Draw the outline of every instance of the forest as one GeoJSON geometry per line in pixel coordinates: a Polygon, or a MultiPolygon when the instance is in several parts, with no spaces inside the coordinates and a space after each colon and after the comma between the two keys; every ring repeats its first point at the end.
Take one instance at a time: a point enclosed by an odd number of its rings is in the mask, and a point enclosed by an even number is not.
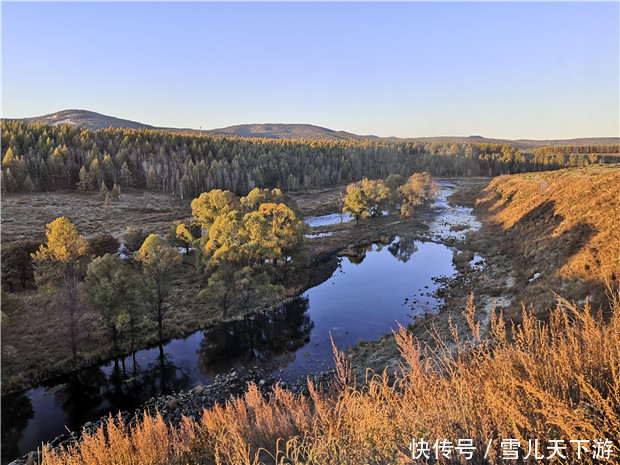
{"type": "MultiPolygon", "coordinates": [[[[124,202],[125,192],[154,192],[172,199],[185,198],[186,210],[164,224],[169,233],[136,227],[129,218],[118,217],[125,234],[105,229],[84,236],[68,218],[60,216],[47,224],[45,241],[14,239],[2,245],[3,392],[17,390],[57,374],[75,370],[149,346],[158,346],[163,361],[163,342],[217,321],[239,319],[302,292],[316,263],[307,244],[318,245],[326,237],[312,239],[292,193],[332,188],[328,211],[348,214],[354,221],[333,227],[350,241],[368,230],[383,236],[386,223],[401,225],[402,230],[418,228],[417,212],[431,213],[439,189],[434,177],[498,177],[477,201],[495,215],[500,234],[493,230],[480,249],[501,241],[505,257],[514,257],[514,297],[527,296],[549,308],[545,293],[557,277],[586,296],[612,291],[605,316],[594,316],[588,303],[562,301],[542,322],[533,307],[521,315],[491,313],[482,327],[487,339],[481,338],[473,298],[463,314],[472,332],[465,340],[450,326],[453,342],[436,336],[436,348],[424,347],[404,328],[392,337],[400,347],[402,370],[394,375],[376,374],[357,386],[348,363],[335,348],[336,372],[332,383],[323,387],[308,381],[309,396],[299,396],[277,386],[264,398],[253,384],[242,396],[175,427],[145,413],[142,422],[130,426],[111,419],[105,429],[89,433],[71,450],[44,451],[43,463],[88,463],[92,459],[114,462],[124,449],[130,456],[158,462],[259,463],[266,461],[330,463],[341,457],[358,464],[361,453],[379,463],[397,460],[410,425],[433,425],[435,436],[446,430],[454,437],[470,437],[479,448],[485,438],[520,432],[523,441],[530,425],[538,425],[537,438],[553,440],[552,426],[566,437],[578,433],[575,424],[583,425],[591,435],[609,435],[618,429],[617,400],[618,378],[604,368],[617,362],[618,322],[616,222],[618,207],[613,187],[617,182],[617,146],[553,146],[525,152],[507,144],[424,142],[390,140],[306,141],[230,138],[176,134],[152,130],[82,130],[69,125],[51,126],[2,121],[2,193],[7,194],[58,191],[69,198],[104,199],[102,217],[124,202]],[[596,412],[613,409],[608,421],[579,408],[587,403],[596,412]],[[545,399],[558,411],[550,413],[531,407],[545,399]],[[583,368],[589,375],[574,382],[578,369],[562,370],[567,363],[583,368]],[[40,354],[41,340],[50,341],[45,354],[40,354]],[[564,394],[569,383],[580,391],[564,394]],[[565,341],[578,340],[585,350],[565,341]],[[600,363],[588,356],[592,352],[601,357],[600,363]],[[503,327],[511,318],[517,327],[503,327]],[[524,359],[533,368],[523,371],[524,359]],[[536,341],[550,339],[542,348],[536,341]]],[[[12,195],[30,201],[35,195],[12,195]]]]}
{"type": "Polygon", "coordinates": [[[70,125],[52,126],[2,120],[2,191],[6,193],[74,189],[85,190],[102,189],[108,191],[128,186],[158,190],[185,198],[215,189],[228,190],[238,195],[245,195],[256,187],[291,191],[356,182],[363,178],[384,178],[391,173],[427,172],[438,177],[492,176],[554,169],[615,161],[620,146],[546,147],[525,153],[510,145],[482,143],[417,142],[385,139],[353,141],[302,141],[212,137],[176,134],[154,130],[112,129],[93,131],[77,128],[70,125]]]}

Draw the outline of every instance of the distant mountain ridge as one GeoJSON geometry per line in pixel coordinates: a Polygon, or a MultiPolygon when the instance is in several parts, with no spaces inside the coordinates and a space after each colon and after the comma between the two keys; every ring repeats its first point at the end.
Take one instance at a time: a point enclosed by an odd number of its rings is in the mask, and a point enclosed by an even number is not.
{"type": "Polygon", "coordinates": [[[620,144],[620,137],[601,137],[549,140],[539,140],[521,139],[515,140],[487,138],[477,135],[462,137],[455,136],[437,137],[400,138],[392,137],[381,138],[373,135],[359,135],[343,131],[338,131],[309,124],[289,124],[285,123],[263,124],[244,124],[215,129],[197,130],[199,129],[157,127],[139,122],[113,117],[86,110],[69,109],[41,116],[15,119],[30,123],[37,123],[53,125],[71,124],[77,127],[92,130],[98,130],[111,127],[118,129],[142,129],[156,130],[195,135],[200,134],[214,136],[301,140],[305,139],[342,141],[372,139],[387,139],[397,141],[437,142],[510,144],[521,149],[534,149],[538,147],[558,145],[615,145],[620,144]]]}

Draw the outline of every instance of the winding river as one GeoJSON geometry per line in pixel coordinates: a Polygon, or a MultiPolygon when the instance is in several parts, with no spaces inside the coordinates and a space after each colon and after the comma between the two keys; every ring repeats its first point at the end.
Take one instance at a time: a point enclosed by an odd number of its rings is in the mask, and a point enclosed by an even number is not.
{"type": "MultiPolygon", "coordinates": [[[[439,243],[448,236],[458,237],[465,233],[449,231],[452,225],[467,225],[469,229],[479,227],[469,208],[449,207],[446,199],[458,181],[441,180],[436,212],[425,215],[430,227],[424,240],[409,241],[396,237],[390,245],[374,245],[356,260],[341,258],[338,268],[327,281],[310,289],[297,299],[281,308],[238,321],[226,323],[196,332],[184,339],[173,340],[163,346],[139,351],[130,356],[89,368],[24,392],[2,396],[2,463],[7,462],[66,432],[66,427],[73,430],[110,412],[135,409],[152,397],[212,382],[217,374],[250,367],[272,373],[275,378],[290,383],[308,374],[325,370],[333,365],[330,335],[341,351],[361,340],[375,340],[397,326],[397,321],[406,326],[414,316],[438,311],[442,302],[433,295],[438,286],[433,278],[455,274],[452,262],[454,249],[439,243]]],[[[307,219],[312,227],[340,221],[339,214],[307,219]]]]}

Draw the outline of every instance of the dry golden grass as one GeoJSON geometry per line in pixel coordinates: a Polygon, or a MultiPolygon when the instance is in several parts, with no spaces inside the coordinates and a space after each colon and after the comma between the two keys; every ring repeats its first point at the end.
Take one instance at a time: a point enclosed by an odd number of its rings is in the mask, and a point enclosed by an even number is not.
{"type": "Polygon", "coordinates": [[[562,263],[558,270],[559,276],[580,279],[594,284],[620,283],[620,165],[594,165],[588,167],[499,177],[494,179],[485,190],[480,202],[489,204],[489,209],[493,214],[492,219],[505,229],[516,228],[516,232],[526,244],[522,249],[526,258],[534,258],[553,241],[552,246],[561,252],[559,258],[562,263]]]}
{"type": "MultiPolygon", "coordinates": [[[[43,464],[64,464],[211,463],[218,464],[300,463],[307,464],[365,464],[412,463],[408,446],[413,438],[424,438],[433,444],[436,439],[454,441],[471,438],[477,449],[477,455],[468,463],[500,463],[499,439],[519,439],[527,452],[528,440],[538,439],[545,454],[547,441],[557,439],[565,440],[570,463],[576,452],[569,440],[606,438],[615,440],[611,457],[620,458],[617,439],[620,435],[620,293],[610,296],[612,311],[609,321],[593,313],[588,304],[581,308],[560,299],[546,322],[537,321],[531,312],[523,310],[523,323],[512,330],[512,339],[508,341],[502,315],[493,315],[489,340],[481,340],[472,301],[464,311],[472,333],[468,340],[459,340],[457,328],[453,328],[454,349],[438,340],[437,348],[424,347],[402,328],[396,335],[402,356],[401,369],[391,377],[386,373],[375,375],[363,386],[356,385],[343,358],[338,354],[336,381],[324,391],[309,381],[310,397],[303,397],[276,386],[267,399],[252,384],[245,395],[204,412],[199,422],[187,419],[177,428],[166,425],[160,416],[147,417],[135,427],[127,427],[121,421],[110,418],[106,434],[103,428],[68,451],[43,453],[43,464]],[[487,461],[482,458],[490,439],[495,440],[487,461]]],[[[563,463],[559,461],[529,459],[521,463],[563,463]]],[[[460,455],[453,462],[440,458],[440,463],[467,463],[460,455]]],[[[591,453],[579,463],[602,463],[591,458],[591,453]]]]}

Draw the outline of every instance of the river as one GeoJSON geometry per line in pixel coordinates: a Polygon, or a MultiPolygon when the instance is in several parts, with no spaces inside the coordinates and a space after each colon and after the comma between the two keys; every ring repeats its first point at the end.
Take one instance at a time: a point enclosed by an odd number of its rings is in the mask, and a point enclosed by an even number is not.
{"type": "MultiPolygon", "coordinates": [[[[28,391],[2,396],[2,463],[6,462],[32,450],[57,436],[110,412],[135,409],[152,397],[212,382],[216,374],[252,367],[272,373],[275,378],[290,383],[309,373],[324,371],[333,365],[330,334],[340,351],[357,344],[360,339],[367,341],[376,339],[396,328],[398,322],[406,326],[417,315],[436,312],[443,302],[433,295],[438,285],[433,278],[451,276],[455,273],[452,261],[454,249],[440,243],[448,236],[460,238],[464,232],[449,231],[453,225],[467,225],[468,229],[479,227],[468,208],[450,207],[446,200],[458,181],[442,180],[435,212],[426,214],[430,228],[425,240],[405,240],[397,236],[390,245],[375,245],[355,259],[341,258],[338,268],[328,280],[310,289],[297,299],[277,309],[248,318],[197,331],[186,338],[173,340],[163,346],[139,351],[123,359],[113,360],[49,382],[28,391]]],[[[325,225],[329,221],[340,222],[340,215],[307,219],[310,225],[325,225]]]]}

